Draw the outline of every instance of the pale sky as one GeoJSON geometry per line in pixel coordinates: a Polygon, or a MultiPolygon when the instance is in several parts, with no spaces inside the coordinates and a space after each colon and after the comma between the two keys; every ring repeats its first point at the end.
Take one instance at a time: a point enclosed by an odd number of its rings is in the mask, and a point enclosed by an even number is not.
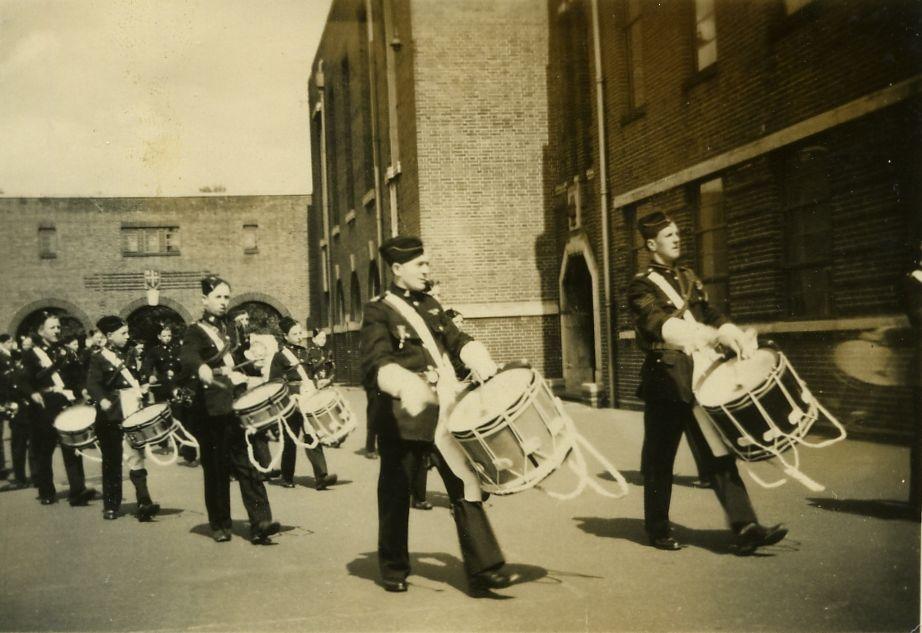
{"type": "Polygon", "coordinates": [[[0,190],[3,196],[140,196],[197,194],[201,187],[223,186],[228,194],[302,194],[311,192],[307,89],[310,67],[332,0],[0,0],[0,190]]]}

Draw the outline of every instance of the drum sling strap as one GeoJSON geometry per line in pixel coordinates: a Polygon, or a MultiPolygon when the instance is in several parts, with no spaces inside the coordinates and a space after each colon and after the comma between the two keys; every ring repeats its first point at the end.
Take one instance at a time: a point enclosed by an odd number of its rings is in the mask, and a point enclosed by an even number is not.
{"type": "Polygon", "coordinates": [[[51,370],[50,375],[53,385],[53,390],[65,396],[70,402],[74,402],[76,398],[71,390],[66,389],[65,385],[57,369],[53,369],[54,364],[44,349],[37,345],[34,345],[33,350],[39,361],[40,366],[45,370],[51,370]]]}
{"type": "MultiPolygon", "coordinates": [[[[696,401],[692,408],[693,415],[711,451],[715,457],[721,457],[729,454],[729,450],[715,429],[710,419],[700,405],[696,401]]],[[[698,323],[689,309],[687,302],[665,278],[659,272],[654,271],[648,274],[648,278],[664,293],[677,309],[676,317],[680,317],[691,323],[698,323]]],[[[692,384],[696,384],[696,376],[713,364],[713,358],[716,353],[711,350],[707,350],[692,354],[693,364],[693,375],[692,384]]]]}
{"type": "Polygon", "coordinates": [[[283,355],[290,364],[290,368],[295,368],[301,381],[301,390],[305,395],[316,391],[313,381],[309,378],[301,362],[290,348],[286,346],[283,346],[281,351],[283,355]]]}
{"type": "Polygon", "coordinates": [[[412,306],[396,294],[386,291],[382,300],[408,323],[422,342],[423,347],[431,358],[439,374],[439,378],[436,387],[439,404],[439,416],[435,433],[435,445],[454,474],[460,478],[464,485],[464,498],[470,502],[480,502],[482,498],[479,478],[471,466],[462,450],[449,432],[447,423],[449,414],[455,403],[460,386],[451,363],[441,352],[431,332],[423,319],[412,306]]]}
{"type": "Polygon", "coordinates": [[[138,380],[112,350],[104,347],[99,350],[100,355],[114,367],[117,374],[130,386],[126,389],[118,389],[123,418],[127,417],[140,409],[142,398],[141,386],[138,380]]]}

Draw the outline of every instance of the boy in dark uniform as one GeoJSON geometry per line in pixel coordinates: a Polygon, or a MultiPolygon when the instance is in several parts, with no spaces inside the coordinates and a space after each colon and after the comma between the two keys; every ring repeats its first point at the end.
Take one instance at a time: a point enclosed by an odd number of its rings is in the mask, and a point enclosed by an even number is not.
{"type": "MultiPolygon", "coordinates": [[[[284,317],[278,322],[284,338],[280,347],[271,360],[269,379],[273,381],[285,380],[292,393],[306,397],[316,391],[316,386],[308,371],[307,349],[301,345],[305,335],[300,325],[290,317],[284,317]]],[[[316,490],[323,490],[337,482],[337,475],[329,473],[322,445],[318,443],[314,449],[305,448],[305,452],[312,466],[316,490]]],[[[286,433],[283,439],[283,451],[281,461],[281,486],[288,488],[294,487],[293,479],[296,459],[296,445],[286,433]]],[[[295,421],[289,420],[292,430],[296,435],[298,429],[303,427],[307,433],[311,427],[306,423],[300,410],[295,410],[295,421]]]]}
{"type": "Polygon", "coordinates": [[[378,434],[381,466],[378,484],[379,531],[378,536],[379,566],[385,590],[393,592],[406,591],[409,571],[408,528],[410,501],[410,483],[424,455],[432,451],[449,496],[471,594],[476,596],[494,588],[507,587],[515,578],[502,570],[504,559],[485,512],[478,480],[446,428],[445,411],[460,389],[449,356],[458,356],[482,381],[494,375],[497,369],[485,347],[457,329],[436,300],[427,294],[430,264],[419,238],[395,237],[384,242],[379,249],[395,278],[386,293],[365,305],[361,334],[363,383],[370,401],[369,408],[378,434]]]}
{"type": "Polygon", "coordinates": [[[640,347],[646,352],[638,394],[645,402],[644,419],[643,467],[645,527],[652,546],[665,550],[677,550],[683,547],[670,534],[669,512],[675,456],[683,431],[700,459],[701,474],[715,491],[737,538],[736,553],[748,556],[758,547],[779,542],[788,532],[781,524],[767,528],[759,525],[748,495],[737,469],[734,456],[724,449],[719,456],[710,447],[693,414],[694,396],[692,389],[692,351],[720,344],[744,358],[755,350],[755,337],[744,333],[709,304],[701,282],[690,268],[678,265],[681,241],[676,224],[665,214],[657,212],[641,218],[637,226],[651,254],[651,266],[633,279],[628,288],[628,299],[640,347]]]}
{"type": "Polygon", "coordinates": [[[250,539],[253,544],[267,544],[270,536],[279,532],[280,524],[272,520],[271,508],[262,479],[248,459],[243,429],[232,408],[235,397],[246,389],[247,379],[236,367],[243,362],[237,330],[227,318],[230,289],[229,283],[213,274],[201,280],[204,314],[202,319],[189,327],[185,333],[181,355],[183,381],[196,392],[189,414],[192,430],[200,445],[206,507],[213,538],[217,543],[231,540],[230,473],[234,473],[239,484],[243,502],[249,517],[251,529],[250,539]]]}
{"type": "MultiPolygon", "coordinates": [[[[30,397],[30,416],[32,423],[31,445],[33,453],[33,481],[38,489],[40,503],[47,505],[57,502],[52,465],[53,451],[59,442],[59,437],[53,425],[56,416],[78,399],[66,386],[60,372],[63,355],[59,353],[60,320],[51,313],[44,313],[37,329],[38,338],[23,351],[23,385],[30,397]]],[[[71,506],[84,506],[95,497],[96,489],[85,487],[85,478],[82,457],[72,448],[62,445],[61,449],[70,489],[68,496],[71,506]]]]}
{"type": "Polygon", "coordinates": [[[129,327],[119,316],[109,315],[101,318],[96,324],[98,329],[107,339],[107,344],[96,351],[90,358],[86,379],[86,390],[97,406],[96,431],[103,459],[102,468],[103,490],[103,519],[112,520],[119,518],[122,498],[122,456],[127,453],[129,469],[129,478],[135,488],[137,501],[136,518],[142,522],[150,521],[160,510],[159,504],[153,502],[148,489],[144,449],[135,449],[124,441],[120,425],[124,419],[140,408],[149,385],[142,383],[138,372],[130,361],[128,350],[129,327]]]}

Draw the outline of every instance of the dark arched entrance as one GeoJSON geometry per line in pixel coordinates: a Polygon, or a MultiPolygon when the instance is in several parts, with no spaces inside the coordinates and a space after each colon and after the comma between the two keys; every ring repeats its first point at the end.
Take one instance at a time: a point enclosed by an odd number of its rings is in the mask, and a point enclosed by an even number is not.
{"type": "Polygon", "coordinates": [[[562,337],[564,364],[563,370],[566,391],[573,393],[580,393],[583,383],[595,383],[596,359],[592,277],[584,256],[580,253],[569,255],[562,285],[563,290],[561,312],[562,337]]]}
{"type": "Polygon", "coordinates": [[[126,319],[131,337],[136,340],[142,341],[149,345],[155,345],[163,324],[168,324],[172,327],[174,340],[178,341],[182,338],[186,325],[181,316],[173,309],[164,305],[143,306],[132,311],[126,319]]]}
{"type": "Polygon", "coordinates": [[[74,335],[81,336],[85,333],[83,325],[80,320],[69,314],[66,310],[56,307],[46,307],[40,309],[34,310],[24,317],[18,326],[15,334],[18,338],[25,335],[35,335],[38,327],[41,323],[46,313],[52,314],[58,318],[61,324],[61,339],[74,335]]]}
{"type": "Polygon", "coordinates": [[[246,311],[249,316],[249,323],[250,331],[256,333],[275,333],[279,331],[279,321],[283,315],[275,308],[267,303],[259,301],[246,301],[235,306],[232,310],[232,312],[246,311]]]}

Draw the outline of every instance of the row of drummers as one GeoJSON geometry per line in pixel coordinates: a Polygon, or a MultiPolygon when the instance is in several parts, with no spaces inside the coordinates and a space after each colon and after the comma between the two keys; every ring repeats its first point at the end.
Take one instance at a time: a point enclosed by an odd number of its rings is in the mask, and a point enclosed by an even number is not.
{"type": "MultiPolygon", "coordinates": [[[[130,356],[128,326],[119,317],[108,316],[96,323],[107,342],[90,354],[84,377],[77,376],[71,356],[59,353],[56,341],[60,326],[52,316],[41,326],[33,355],[37,362],[23,364],[24,374],[30,365],[39,365],[25,381],[27,392],[36,387],[45,396],[40,404],[41,417],[53,420],[53,427],[61,443],[67,466],[69,454],[103,462],[104,518],[116,518],[121,498],[120,484],[114,493],[106,495],[107,465],[118,450],[118,482],[123,458],[128,462],[132,483],[143,474],[145,482],[138,496],[138,519],[147,520],[157,512],[146,491],[145,458],[161,466],[175,463],[181,452],[189,462],[198,458],[199,442],[180,420],[197,418],[195,407],[205,404],[195,393],[196,380],[183,379],[179,346],[170,346],[148,373],[130,356]],[[111,449],[113,427],[117,433],[118,449],[111,449]],[[99,449],[102,457],[89,449],[99,449]]],[[[244,432],[251,466],[265,474],[277,469],[284,453],[281,445],[274,456],[269,453],[267,437],[270,432],[289,443],[320,451],[320,443],[336,446],[355,428],[355,419],[342,395],[332,384],[334,365],[322,345],[307,345],[303,329],[291,319],[282,319],[282,344],[272,335],[251,334],[226,322],[220,326],[235,329],[233,338],[219,336],[218,357],[227,359],[209,390],[236,395],[232,407],[244,432]],[[296,408],[301,410],[294,424],[296,408]]],[[[329,482],[324,463],[318,485],[329,482]]],[[[166,337],[169,326],[162,327],[161,345],[166,337]]],[[[44,503],[50,495],[39,490],[44,503]]]]}

